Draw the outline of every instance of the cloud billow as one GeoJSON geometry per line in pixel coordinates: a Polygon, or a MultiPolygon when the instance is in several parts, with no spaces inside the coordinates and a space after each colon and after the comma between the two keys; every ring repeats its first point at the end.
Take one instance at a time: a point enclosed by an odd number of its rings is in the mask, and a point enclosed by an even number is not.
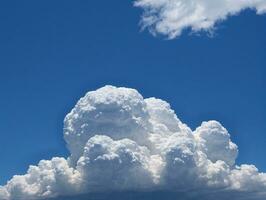
{"type": "Polygon", "coordinates": [[[137,199],[150,199],[149,192],[168,191],[165,193],[159,193],[158,198],[163,194],[165,199],[180,196],[185,199],[220,199],[230,196],[236,199],[257,199],[261,200],[266,198],[266,174],[259,172],[254,165],[234,165],[238,152],[237,145],[233,143],[227,130],[217,121],[203,122],[200,127],[193,131],[185,124],[180,121],[168,103],[162,100],[154,98],[145,99],[134,89],[106,86],[95,91],[89,92],[82,98],[65,118],[64,123],[64,138],[71,155],[67,159],[56,157],[50,160],[41,160],[37,166],[30,166],[26,175],[16,175],[5,185],[0,187],[0,200],[18,200],[59,198],[61,196],[70,196],[63,198],[78,197],[83,200],[95,194],[104,195],[110,192],[126,199],[132,190],[137,199]]]}
{"type": "Polygon", "coordinates": [[[143,9],[144,11],[141,21],[143,28],[148,28],[153,35],[162,35],[166,36],[170,39],[176,38],[181,35],[184,30],[189,29],[193,32],[197,32],[204,31],[212,33],[217,23],[225,20],[230,16],[237,15],[242,11],[246,9],[250,9],[255,10],[257,14],[262,14],[266,12],[266,0],[197,0],[135,0],[134,5],[143,9]]]}

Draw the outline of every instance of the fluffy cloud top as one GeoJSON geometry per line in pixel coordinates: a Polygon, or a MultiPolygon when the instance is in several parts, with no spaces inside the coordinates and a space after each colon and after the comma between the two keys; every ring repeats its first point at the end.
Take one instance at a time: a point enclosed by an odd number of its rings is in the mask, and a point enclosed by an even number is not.
{"type": "Polygon", "coordinates": [[[245,9],[253,9],[259,14],[265,13],[266,9],[266,0],[197,0],[135,0],[135,6],[143,8],[144,12],[141,22],[144,28],[148,28],[153,35],[160,34],[165,35],[171,39],[181,35],[182,31],[188,28],[192,30],[192,32],[206,31],[209,32],[213,31],[217,23],[224,20],[228,17],[237,14],[245,9]]]}
{"type": "Polygon", "coordinates": [[[145,99],[134,89],[106,86],[95,91],[89,92],[80,100],[64,120],[64,137],[70,152],[68,159],[62,158],[55,158],[41,161],[37,166],[30,166],[28,171],[25,175],[15,176],[5,185],[0,187],[0,200],[7,200],[46,199],[66,195],[75,195],[110,192],[121,192],[134,191],[138,192],[153,191],[166,191],[185,194],[191,194],[195,193],[203,199],[212,199],[209,194],[215,194],[215,199],[222,199],[227,194],[239,194],[234,199],[266,199],[266,173],[260,173],[254,165],[247,165],[235,166],[238,150],[237,145],[233,143],[227,130],[217,121],[203,122],[200,127],[193,131],[185,124],[180,121],[168,103],[162,100],[154,98],[145,99]]]}

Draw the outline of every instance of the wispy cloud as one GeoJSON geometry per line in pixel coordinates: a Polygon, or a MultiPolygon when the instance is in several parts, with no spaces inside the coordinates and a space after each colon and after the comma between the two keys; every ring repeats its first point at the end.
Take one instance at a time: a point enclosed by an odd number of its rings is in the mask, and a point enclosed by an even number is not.
{"type": "Polygon", "coordinates": [[[203,122],[200,127],[193,131],[185,124],[180,121],[168,103],[162,100],[154,98],[145,99],[134,89],[106,86],[95,91],[89,92],[80,100],[64,120],[64,137],[71,155],[67,158],[56,158],[41,161],[37,166],[30,166],[28,171],[25,175],[15,176],[5,185],[0,187],[0,200],[43,199],[51,198],[62,199],[93,199],[94,195],[99,195],[103,199],[111,196],[108,194],[117,195],[112,199],[126,199],[127,195],[134,196],[138,199],[171,199],[178,196],[184,199],[215,199],[219,200],[233,196],[235,200],[266,199],[266,173],[260,173],[254,165],[246,165],[236,166],[235,163],[238,153],[237,145],[233,143],[227,130],[217,121],[203,122]],[[59,196],[70,196],[63,198],[59,196]]]}
{"type": "Polygon", "coordinates": [[[205,31],[210,33],[214,30],[217,23],[227,19],[230,16],[237,15],[242,11],[246,9],[251,9],[255,10],[257,14],[261,14],[265,13],[266,9],[266,0],[196,0],[135,0],[135,6],[142,8],[144,11],[141,21],[143,28],[148,28],[153,35],[161,34],[166,36],[171,39],[175,38],[178,36],[180,36],[185,29],[189,29],[193,32],[205,31]]]}

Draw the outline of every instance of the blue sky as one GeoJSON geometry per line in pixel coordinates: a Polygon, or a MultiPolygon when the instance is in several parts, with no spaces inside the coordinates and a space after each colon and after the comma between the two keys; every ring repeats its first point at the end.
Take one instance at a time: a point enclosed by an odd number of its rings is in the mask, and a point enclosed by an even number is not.
{"type": "Polygon", "coordinates": [[[210,38],[204,33],[193,35],[186,33],[173,40],[167,40],[162,37],[154,37],[146,31],[141,32],[139,24],[141,9],[132,7],[133,1],[63,1],[41,1],[31,0],[25,1],[0,1],[0,85],[2,109],[0,113],[0,155],[1,159],[0,172],[0,183],[3,184],[15,174],[24,174],[30,164],[36,164],[41,159],[49,159],[54,156],[68,156],[62,136],[64,117],[75,104],[78,99],[88,91],[108,84],[136,88],[146,97],[154,96],[167,100],[180,118],[192,128],[198,127],[203,120],[217,119],[230,131],[233,141],[239,146],[240,152],[237,163],[251,163],[257,166],[261,171],[266,171],[265,151],[266,141],[265,131],[266,127],[266,58],[266,16],[256,16],[253,11],[246,11],[237,17],[233,17],[223,23],[219,24],[214,36],[210,38]]]}

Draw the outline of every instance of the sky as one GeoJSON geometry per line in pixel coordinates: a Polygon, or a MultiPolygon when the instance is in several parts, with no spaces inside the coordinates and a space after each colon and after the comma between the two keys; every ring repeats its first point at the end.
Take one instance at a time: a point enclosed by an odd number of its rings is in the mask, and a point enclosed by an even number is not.
{"type": "Polygon", "coordinates": [[[166,100],[175,111],[179,119],[194,130],[202,121],[217,120],[231,133],[231,139],[238,145],[239,153],[236,164],[253,164],[261,171],[266,171],[266,163],[264,154],[266,146],[266,93],[265,89],[266,85],[266,15],[257,16],[254,10],[247,10],[218,24],[211,35],[203,31],[192,33],[188,29],[170,39],[164,35],[153,36],[147,29],[142,30],[140,22],[143,9],[133,6],[133,1],[42,1],[30,0],[26,1],[13,0],[0,2],[0,89],[1,93],[0,132],[1,137],[0,144],[0,185],[5,184],[14,174],[25,174],[30,164],[36,165],[42,159],[50,159],[55,156],[67,157],[69,154],[63,139],[63,119],[85,93],[107,85],[122,86],[136,89],[146,98],[154,96],[166,100]]]}

